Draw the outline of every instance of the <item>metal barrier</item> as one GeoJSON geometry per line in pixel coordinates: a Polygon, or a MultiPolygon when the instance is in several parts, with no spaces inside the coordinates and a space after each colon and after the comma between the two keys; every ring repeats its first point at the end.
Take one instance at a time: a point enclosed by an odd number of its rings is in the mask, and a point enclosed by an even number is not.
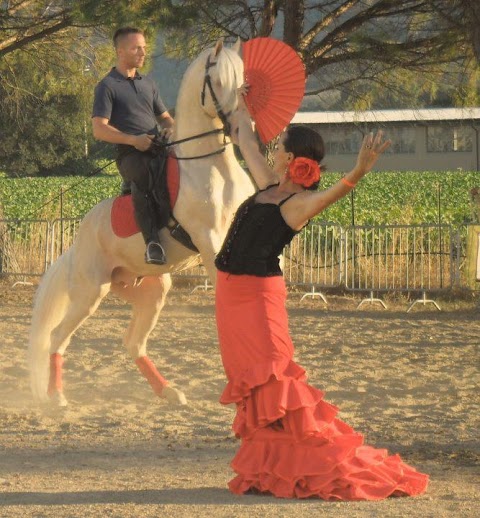
{"type": "Polygon", "coordinates": [[[455,242],[453,248],[453,255],[455,262],[455,269],[454,267],[455,276],[454,285],[460,288],[472,290],[480,290],[480,223],[474,224],[462,225],[457,228],[455,242]]]}
{"type": "MultiPolygon", "coordinates": [[[[437,303],[426,299],[426,293],[438,292],[457,287],[473,290],[480,290],[480,225],[462,225],[454,229],[448,225],[402,225],[342,227],[335,224],[326,223],[310,225],[301,231],[284,250],[283,267],[285,282],[290,286],[303,286],[307,289],[302,298],[319,296],[326,300],[320,290],[344,286],[349,291],[370,292],[370,298],[363,300],[359,305],[366,302],[384,302],[373,297],[374,292],[421,292],[422,298],[412,303],[437,303]]],[[[40,276],[72,244],[81,221],[77,219],[57,219],[53,223],[43,220],[0,220],[0,274],[19,276],[40,276]]],[[[173,276],[178,279],[199,279],[199,284],[193,290],[206,290],[212,288],[203,265],[195,265],[173,276]]]]}
{"type": "Polygon", "coordinates": [[[200,283],[194,286],[192,290],[192,293],[199,290],[203,291],[207,291],[214,288],[212,284],[205,268],[202,264],[198,264],[198,265],[191,267],[176,273],[172,275],[172,278],[180,280],[183,279],[198,279],[200,283]]]}
{"type": "Polygon", "coordinates": [[[71,246],[74,240],[81,222],[83,220],[76,218],[63,218],[54,220],[52,224],[52,233],[51,244],[49,252],[49,261],[48,265],[50,265],[71,246]]]}
{"type": "Polygon", "coordinates": [[[425,293],[450,289],[453,285],[454,260],[452,252],[453,228],[447,225],[389,225],[387,226],[359,226],[351,227],[346,230],[345,261],[346,269],[345,276],[347,289],[353,291],[370,291],[370,298],[363,301],[382,302],[372,297],[374,292],[400,291],[404,292],[421,291],[424,297],[414,303],[435,303],[425,298],[425,293]]]}
{"type": "Polygon", "coordinates": [[[43,220],[0,220],[0,274],[5,274],[24,277],[31,276],[42,276],[48,265],[48,250],[51,237],[50,226],[50,222],[43,220]]]}
{"type": "Polygon", "coordinates": [[[283,268],[285,281],[290,286],[308,286],[312,291],[304,293],[302,299],[308,296],[312,297],[319,296],[326,302],[324,295],[315,290],[329,288],[338,287],[342,284],[344,268],[343,262],[344,230],[339,225],[327,223],[323,224],[310,224],[301,231],[284,250],[284,261],[283,268]]]}

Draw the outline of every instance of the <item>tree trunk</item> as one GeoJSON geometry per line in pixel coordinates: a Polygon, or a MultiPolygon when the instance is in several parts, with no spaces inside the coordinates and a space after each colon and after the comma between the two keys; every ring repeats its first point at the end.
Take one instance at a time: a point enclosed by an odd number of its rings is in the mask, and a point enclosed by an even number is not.
{"type": "Polygon", "coordinates": [[[480,65],[480,2],[477,0],[472,0],[469,7],[471,11],[470,22],[471,32],[473,51],[476,58],[478,64],[480,65]]]}
{"type": "Polygon", "coordinates": [[[262,17],[262,24],[259,36],[264,37],[269,37],[273,29],[278,13],[278,9],[277,0],[264,0],[264,7],[262,17]]]}
{"type": "Polygon", "coordinates": [[[284,5],[284,41],[292,47],[297,50],[303,33],[305,9],[305,0],[285,0],[284,5]]]}

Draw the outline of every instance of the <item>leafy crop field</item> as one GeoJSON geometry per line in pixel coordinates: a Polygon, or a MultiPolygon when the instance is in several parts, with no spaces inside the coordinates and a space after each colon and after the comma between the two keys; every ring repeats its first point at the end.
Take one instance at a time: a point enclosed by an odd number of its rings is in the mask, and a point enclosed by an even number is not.
{"type": "MultiPolygon", "coordinates": [[[[460,224],[472,220],[473,212],[469,194],[473,187],[480,186],[480,173],[476,172],[377,172],[367,176],[354,191],[352,208],[352,196],[348,196],[326,210],[321,219],[345,225],[353,224],[353,216],[355,225],[444,223],[449,224],[460,224]]],[[[328,175],[321,181],[324,189],[337,181],[341,175],[333,173],[328,175]]]]}
{"type": "MultiPolygon", "coordinates": [[[[393,224],[448,223],[457,224],[471,221],[473,212],[470,200],[470,192],[473,187],[480,187],[480,172],[376,172],[367,176],[355,190],[353,196],[348,196],[324,212],[319,219],[344,225],[393,224]]],[[[118,175],[86,178],[78,177],[59,177],[14,179],[0,178],[0,218],[9,219],[53,219],[59,217],[81,217],[92,207],[101,200],[115,195],[119,192],[121,180],[118,175]]],[[[325,173],[320,187],[326,188],[340,179],[339,173],[325,173]]]]}
{"type": "Polygon", "coordinates": [[[116,175],[85,178],[72,176],[66,177],[55,177],[8,179],[0,179],[0,209],[3,213],[3,219],[53,219],[61,217],[62,213],[64,218],[73,218],[82,217],[96,204],[102,200],[116,195],[120,192],[121,178],[116,175]]]}

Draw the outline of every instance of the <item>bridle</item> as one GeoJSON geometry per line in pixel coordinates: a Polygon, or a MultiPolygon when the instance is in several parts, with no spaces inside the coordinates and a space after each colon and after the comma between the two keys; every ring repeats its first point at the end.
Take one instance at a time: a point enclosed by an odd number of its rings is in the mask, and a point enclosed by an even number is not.
{"type": "Polygon", "coordinates": [[[222,107],[219,102],[214,90],[212,86],[210,73],[209,71],[213,66],[217,65],[217,62],[211,62],[210,59],[211,56],[209,55],[205,66],[205,70],[204,81],[202,89],[201,98],[201,105],[205,107],[206,87],[208,87],[210,95],[214,104],[217,114],[223,124],[223,131],[225,136],[230,136],[231,132],[231,126],[227,118],[231,115],[231,111],[225,114],[222,107]]]}
{"type": "Polygon", "coordinates": [[[222,128],[213,130],[172,142],[158,143],[159,147],[170,147],[174,145],[202,138],[203,137],[223,133],[223,146],[217,150],[207,154],[189,157],[176,157],[177,160],[189,160],[205,158],[221,154],[226,151],[226,146],[232,142],[226,142],[226,137],[231,135],[231,125],[228,119],[232,112],[225,113],[225,112],[220,104],[213,88],[210,74],[210,70],[213,66],[217,65],[217,61],[212,62],[209,55],[206,62],[205,69],[204,80],[201,93],[201,105],[205,107],[205,102],[207,87],[213,102],[217,115],[221,120],[223,125],[222,128]]]}

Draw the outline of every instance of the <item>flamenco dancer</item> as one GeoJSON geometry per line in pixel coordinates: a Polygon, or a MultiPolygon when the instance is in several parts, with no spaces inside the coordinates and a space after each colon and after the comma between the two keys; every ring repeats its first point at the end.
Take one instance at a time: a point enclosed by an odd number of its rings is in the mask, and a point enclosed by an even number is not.
{"type": "Polygon", "coordinates": [[[313,130],[300,126],[289,127],[281,136],[274,154],[274,167],[270,168],[259,150],[244,100],[248,85],[239,88],[238,145],[260,190],[240,206],[217,259],[216,315],[221,354],[228,382],[220,401],[224,404],[236,403],[236,415],[232,428],[242,443],[231,464],[237,475],[228,485],[233,494],[265,493],[284,498],[302,498],[315,497],[327,500],[377,500],[392,496],[417,495],[425,491],[429,478],[403,462],[400,457],[364,444],[363,436],[336,417],[338,409],[324,400],[322,392],[307,384],[305,371],[292,360],[294,349],[289,333],[285,304],[286,290],[278,258],[283,249],[310,219],[350,192],[372,167],[378,158],[391,144],[384,140],[381,132],[364,137],[355,167],[337,183],[325,191],[316,192],[321,174],[319,165],[324,155],[323,139],[313,130]]]}

